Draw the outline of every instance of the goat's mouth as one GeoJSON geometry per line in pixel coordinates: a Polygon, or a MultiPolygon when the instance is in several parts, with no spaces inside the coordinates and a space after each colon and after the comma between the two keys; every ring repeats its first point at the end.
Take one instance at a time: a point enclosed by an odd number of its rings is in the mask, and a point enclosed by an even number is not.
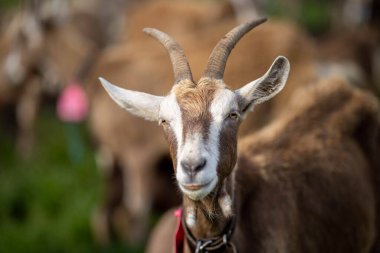
{"type": "Polygon", "coordinates": [[[194,200],[199,200],[207,196],[215,187],[217,183],[218,179],[214,178],[206,183],[197,183],[185,184],[179,183],[179,186],[183,193],[191,199],[194,200]]]}
{"type": "Polygon", "coordinates": [[[210,182],[202,184],[195,184],[197,183],[191,184],[181,184],[183,188],[189,191],[196,191],[207,186],[212,182],[210,180],[210,182]]]}

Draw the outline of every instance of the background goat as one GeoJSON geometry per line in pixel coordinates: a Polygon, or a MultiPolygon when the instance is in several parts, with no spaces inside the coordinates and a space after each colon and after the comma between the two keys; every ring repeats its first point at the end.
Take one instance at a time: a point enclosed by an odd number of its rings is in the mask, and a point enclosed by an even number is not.
{"type": "MultiPolygon", "coordinates": [[[[43,97],[56,97],[67,84],[73,81],[82,82],[87,76],[101,49],[116,39],[111,36],[106,36],[108,29],[103,19],[107,18],[108,23],[116,22],[114,18],[104,17],[95,12],[96,7],[84,9],[73,6],[66,1],[27,1],[24,6],[15,12],[10,19],[1,39],[0,78],[1,101],[5,104],[14,104],[19,132],[17,136],[17,147],[21,155],[29,156],[33,147],[33,126],[43,97]]],[[[108,9],[113,6],[115,1],[107,1],[108,9]]],[[[107,7],[102,11],[106,13],[107,7]]]]}

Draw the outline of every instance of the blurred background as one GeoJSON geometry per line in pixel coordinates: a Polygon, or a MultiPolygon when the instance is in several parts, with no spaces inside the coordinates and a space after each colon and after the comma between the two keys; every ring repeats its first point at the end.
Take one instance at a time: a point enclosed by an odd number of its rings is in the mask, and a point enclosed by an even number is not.
{"type": "Polygon", "coordinates": [[[113,83],[132,89],[163,95],[169,91],[173,81],[171,66],[166,52],[158,43],[142,33],[143,27],[155,27],[173,36],[183,47],[188,57],[195,77],[199,77],[213,47],[221,37],[238,23],[263,16],[269,17],[269,21],[242,39],[233,52],[226,66],[225,82],[235,88],[239,87],[263,74],[277,55],[285,55],[290,59],[292,70],[288,85],[283,94],[267,105],[260,107],[242,128],[242,136],[262,127],[283,110],[287,98],[296,88],[331,75],[339,75],[379,96],[380,88],[380,0],[241,0],[63,0],[0,0],[0,252],[143,252],[151,230],[162,213],[169,208],[180,204],[180,195],[175,185],[167,146],[158,127],[129,115],[116,106],[100,87],[96,77],[103,76],[113,83]]]}

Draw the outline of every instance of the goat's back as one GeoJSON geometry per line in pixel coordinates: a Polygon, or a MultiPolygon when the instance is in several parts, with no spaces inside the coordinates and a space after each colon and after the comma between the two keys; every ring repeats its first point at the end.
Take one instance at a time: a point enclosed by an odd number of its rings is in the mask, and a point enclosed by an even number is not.
{"type": "Polygon", "coordinates": [[[374,241],[376,216],[376,191],[374,187],[376,172],[380,170],[378,161],[374,154],[379,153],[379,109],[376,99],[370,95],[351,87],[340,79],[329,79],[321,82],[314,86],[299,90],[292,98],[292,103],[281,117],[259,133],[245,138],[240,144],[239,167],[235,173],[236,183],[236,195],[238,206],[238,229],[234,235],[243,252],[368,252],[374,241]]]}

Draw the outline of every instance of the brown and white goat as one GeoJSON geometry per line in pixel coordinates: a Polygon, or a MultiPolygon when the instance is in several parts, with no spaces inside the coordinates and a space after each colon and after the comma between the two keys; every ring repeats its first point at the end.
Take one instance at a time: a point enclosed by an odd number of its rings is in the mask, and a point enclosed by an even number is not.
{"type": "Polygon", "coordinates": [[[133,114],[162,125],[169,146],[178,185],[183,194],[183,223],[186,231],[185,252],[204,252],[214,250],[221,252],[296,252],[368,252],[374,243],[376,214],[371,165],[366,159],[365,150],[347,135],[367,135],[361,127],[352,129],[362,113],[378,123],[378,117],[373,100],[361,94],[345,92],[330,95],[285,121],[286,125],[278,124],[259,141],[247,139],[243,143],[238,164],[237,133],[240,122],[254,106],[273,97],[284,88],[290,69],[289,61],[284,57],[278,57],[264,76],[236,90],[228,89],[223,80],[224,70],[228,56],[236,43],[245,33],[265,20],[261,19],[238,26],[227,34],[217,45],[211,55],[203,76],[196,84],[193,80],[189,65],[181,47],[167,35],[155,29],[146,29],[145,32],[160,41],[169,52],[175,74],[175,84],[167,96],[157,96],[116,87],[104,79],[100,79],[105,89],[118,105],[133,114]],[[334,123],[342,127],[338,131],[327,123],[334,123]],[[355,116],[347,119],[352,111],[355,116]],[[362,98],[359,104],[357,97],[362,98]],[[279,133],[273,136],[276,129],[279,133]],[[315,127],[319,124],[325,127],[315,127]]]}
{"type": "MultiPolygon", "coordinates": [[[[147,124],[142,120],[126,113],[119,108],[111,101],[106,93],[97,86],[89,92],[92,103],[90,114],[90,124],[99,149],[99,164],[104,174],[106,195],[95,212],[92,220],[94,233],[97,241],[106,245],[111,239],[113,234],[125,241],[136,244],[143,242],[147,237],[149,219],[152,209],[157,210],[157,205],[161,211],[180,203],[180,196],[177,192],[171,175],[172,168],[166,142],[161,133],[160,128],[153,124],[147,124]],[[169,161],[165,167],[161,166],[161,162],[169,161]]],[[[89,82],[89,87],[97,83],[97,77],[104,73],[108,79],[114,82],[128,84],[128,89],[139,89],[146,92],[159,93],[163,90],[168,90],[172,81],[172,75],[165,52],[152,41],[140,36],[141,30],[146,24],[153,23],[160,27],[166,27],[175,34],[183,37],[190,44],[194,42],[200,45],[199,38],[195,40],[197,31],[204,29],[211,24],[215,24],[223,18],[218,14],[222,6],[214,3],[200,3],[196,1],[152,1],[135,7],[127,18],[128,24],[126,33],[128,37],[124,44],[107,49],[100,59],[89,82]],[[167,64],[166,68],[158,68],[163,64],[167,64]],[[153,50],[146,51],[146,47],[153,50]]],[[[208,54],[209,47],[205,47],[201,56],[208,54]]]]}
{"type": "MultiPolygon", "coordinates": [[[[156,182],[157,161],[170,153],[159,127],[153,124],[147,124],[142,119],[126,113],[115,105],[103,90],[94,90],[91,97],[93,101],[90,116],[90,126],[99,146],[110,162],[105,176],[107,192],[114,192],[114,194],[107,194],[93,220],[94,230],[98,241],[105,243],[110,239],[110,231],[115,230],[118,236],[132,242],[139,241],[135,238],[144,238],[141,234],[148,221],[153,201],[157,200],[155,194],[164,191],[153,186],[156,182]],[[116,184],[122,184],[123,193],[112,190],[116,184]],[[115,168],[116,163],[119,167],[115,168]]],[[[236,24],[234,16],[221,16],[220,4],[201,3],[197,1],[193,3],[178,1],[180,2],[154,2],[144,5],[129,17],[130,38],[125,44],[107,50],[101,58],[90,83],[96,83],[97,76],[102,75],[113,83],[117,83],[128,89],[139,90],[149,93],[158,94],[170,89],[173,80],[165,52],[154,42],[137,35],[137,29],[141,34],[141,29],[148,24],[153,24],[166,29],[180,40],[190,55],[189,61],[193,64],[192,72],[199,76],[212,48],[225,31],[236,24]],[[165,13],[164,18],[160,13],[165,13]]],[[[249,81],[251,77],[265,73],[265,66],[280,53],[292,61],[292,73],[289,77],[287,90],[268,103],[255,110],[242,125],[239,134],[241,136],[263,126],[279,111],[283,108],[282,103],[297,86],[306,83],[314,77],[312,70],[313,48],[307,37],[293,23],[273,21],[259,28],[252,34],[246,36],[229,60],[229,67],[226,71],[226,81],[234,88],[249,81]]],[[[173,204],[178,195],[173,188],[166,196],[167,204],[173,204]]],[[[164,168],[171,171],[171,165],[164,168]]]]}
{"type": "MultiPolygon", "coordinates": [[[[352,252],[379,252],[378,235],[374,243],[372,240],[379,227],[377,202],[379,204],[379,183],[380,160],[378,156],[380,149],[380,128],[378,103],[372,95],[354,88],[340,78],[332,78],[300,89],[289,100],[287,104],[288,114],[283,114],[262,130],[241,140],[238,147],[238,167],[234,173],[235,194],[241,193],[244,198],[254,199],[253,204],[241,202],[240,207],[247,210],[243,217],[256,216],[255,224],[251,229],[252,240],[255,244],[252,249],[270,247],[266,243],[280,243],[286,247],[294,245],[293,249],[268,248],[266,252],[337,252],[326,248],[330,245],[333,250],[342,240],[347,248],[339,252],[352,248],[352,252]],[[292,240],[303,233],[311,248],[304,249],[292,240]],[[369,243],[361,250],[354,246],[360,238],[369,243]],[[354,238],[355,229],[359,231],[357,239],[344,242],[344,234],[354,238]],[[327,234],[323,234],[320,227],[331,225],[327,234]],[[262,239],[265,233],[269,236],[274,236],[274,240],[262,239]],[[316,245],[318,240],[326,245],[323,249],[316,245]],[[249,182],[253,177],[255,181],[249,182]]],[[[153,253],[171,252],[174,246],[173,240],[178,223],[173,210],[169,210],[161,219],[152,233],[146,252],[153,253]]]]}

